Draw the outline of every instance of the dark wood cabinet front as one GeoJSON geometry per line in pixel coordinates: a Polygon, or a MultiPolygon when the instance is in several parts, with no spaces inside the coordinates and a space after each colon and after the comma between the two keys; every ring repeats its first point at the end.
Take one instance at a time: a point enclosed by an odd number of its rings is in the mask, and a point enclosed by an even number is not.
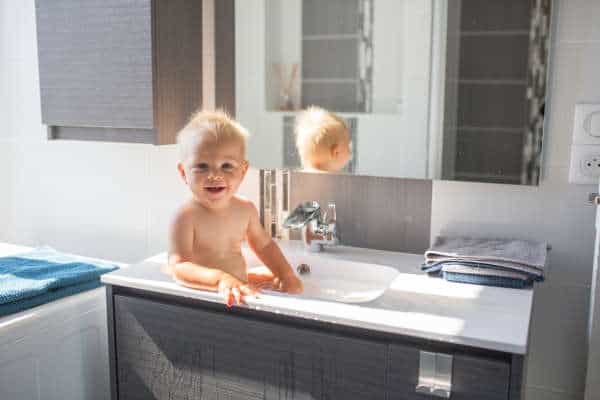
{"type": "MultiPolygon", "coordinates": [[[[118,400],[151,399],[307,399],[353,400],[378,399],[422,400],[436,398],[415,392],[419,373],[419,346],[347,336],[220,312],[121,295],[114,295],[114,346],[118,400]]],[[[510,361],[458,353],[454,355],[451,400],[509,400],[510,361]]]]}

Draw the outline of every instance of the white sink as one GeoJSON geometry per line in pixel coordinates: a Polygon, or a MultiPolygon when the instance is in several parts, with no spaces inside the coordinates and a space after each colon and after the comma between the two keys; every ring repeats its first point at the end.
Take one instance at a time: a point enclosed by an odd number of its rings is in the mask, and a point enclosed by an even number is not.
{"type": "MultiPolygon", "coordinates": [[[[348,303],[364,303],[372,301],[381,296],[400,273],[393,268],[376,264],[324,257],[320,255],[299,250],[282,249],[288,261],[304,284],[304,292],[296,297],[348,303]],[[302,274],[298,272],[300,264],[308,266],[310,272],[302,274]]],[[[244,250],[244,254],[247,260],[248,268],[252,268],[262,266],[262,264],[251,251],[244,250]]],[[[278,292],[266,291],[270,295],[278,295],[278,292]]]]}

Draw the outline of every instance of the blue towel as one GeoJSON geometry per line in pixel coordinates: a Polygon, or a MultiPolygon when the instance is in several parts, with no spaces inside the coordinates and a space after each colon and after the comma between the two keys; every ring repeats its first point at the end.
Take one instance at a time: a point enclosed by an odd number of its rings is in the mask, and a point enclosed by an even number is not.
{"type": "Polygon", "coordinates": [[[445,266],[450,266],[457,265],[485,270],[485,269],[512,272],[518,272],[518,273],[528,277],[527,281],[535,281],[540,282],[544,280],[544,276],[536,274],[529,273],[525,271],[515,271],[511,269],[489,263],[472,261],[441,261],[431,264],[425,263],[421,265],[421,270],[433,275],[443,275],[445,266]]]}
{"type": "Polygon", "coordinates": [[[470,261],[462,261],[458,262],[452,261],[442,261],[432,264],[422,264],[421,269],[431,275],[435,275],[440,276],[444,279],[451,282],[463,283],[521,289],[531,287],[535,281],[543,281],[544,277],[539,275],[531,274],[521,271],[513,277],[509,276],[498,276],[492,271],[502,271],[515,272],[510,269],[486,263],[470,261]],[[461,269],[469,272],[459,272],[451,270],[453,266],[467,267],[461,269]],[[467,271],[472,268],[473,272],[467,271]],[[484,271],[489,270],[489,274],[484,271]]]}
{"type": "Polygon", "coordinates": [[[443,279],[450,282],[473,284],[509,288],[522,289],[530,287],[534,282],[531,280],[527,280],[494,276],[476,275],[456,273],[443,271],[442,274],[443,279]]]}
{"type": "Polygon", "coordinates": [[[50,248],[45,247],[11,257],[0,257],[0,315],[11,313],[42,304],[89,289],[100,286],[99,277],[103,274],[114,270],[118,267],[108,263],[93,261],[79,257],[57,252],[50,248]]]}

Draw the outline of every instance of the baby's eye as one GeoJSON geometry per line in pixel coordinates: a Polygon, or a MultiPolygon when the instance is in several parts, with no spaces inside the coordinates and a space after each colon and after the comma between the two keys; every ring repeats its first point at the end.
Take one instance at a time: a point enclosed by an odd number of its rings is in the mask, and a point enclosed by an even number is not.
{"type": "Polygon", "coordinates": [[[223,163],[221,167],[223,171],[229,172],[234,170],[236,167],[233,163],[225,162],[227,163],[223,163]]]}
{"type": "Polygon", "coordinates": [[[209,170],[209,165],[206,163],[201,163],[194,165],[193,170],[193,171],[198,172],[205,172],[209,170]]]}

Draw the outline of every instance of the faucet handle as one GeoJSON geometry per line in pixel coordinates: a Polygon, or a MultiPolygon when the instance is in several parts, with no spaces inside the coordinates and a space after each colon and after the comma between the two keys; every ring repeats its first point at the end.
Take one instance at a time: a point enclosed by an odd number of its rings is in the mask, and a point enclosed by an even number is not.
{"type": "Polygon", "coordinates": [[[330,237],[334,244],[338,244],[340,240],[340,235],[339,226],[337,222],[337,217],[336,206],[335,202],[332,201],[328,203],[328,212],[325,213],[324,221],[327,225],[330,237]]]}
{"type": "Polygon", "coordinates": [[[304,202],[297,206],[286,219],[283,224],[285,228],[297,229],[301,228],[307,224],[308,222],[316,217],[320,216],[321,208],[318,202],[314,201],[307,201],[309,202],[304,202]]]}
{"type": "Polygon", "coordinates": [[[337,222],[336,203],[332,201],[328,203],[328,210],[325,214],[324,218],[325,222],[330,223],[335,223],[337,222]]]}

